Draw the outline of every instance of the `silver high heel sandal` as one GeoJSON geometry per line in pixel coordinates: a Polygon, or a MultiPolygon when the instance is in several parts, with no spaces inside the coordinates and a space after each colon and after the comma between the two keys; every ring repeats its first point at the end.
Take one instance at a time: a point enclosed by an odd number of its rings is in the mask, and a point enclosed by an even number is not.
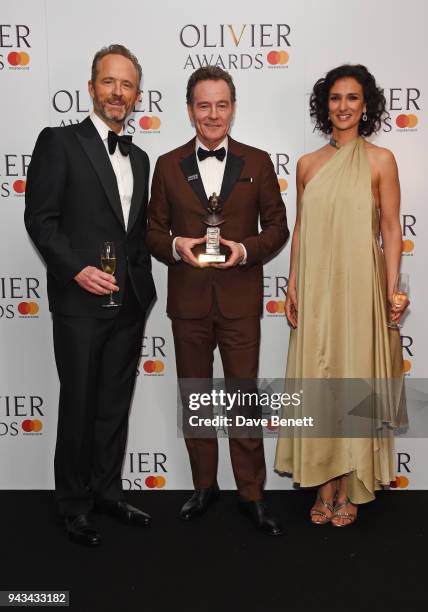
{"type": "MultiPolygon", "coordinates": [[[[316,509],[315,507],[311,507],[310,514],[312,524],[317,525],[324,525],[331,521],[332,516],[328,516],[324,511],[316,509]],[[322,520],[312,520],[316,516],[320,516],[322,520]]],[[[323,506],[327,508],[330,512],[334,512],[333,504],[323,499],[319,491],[317,491],[316,501],[320,501],[323,506]]]]}

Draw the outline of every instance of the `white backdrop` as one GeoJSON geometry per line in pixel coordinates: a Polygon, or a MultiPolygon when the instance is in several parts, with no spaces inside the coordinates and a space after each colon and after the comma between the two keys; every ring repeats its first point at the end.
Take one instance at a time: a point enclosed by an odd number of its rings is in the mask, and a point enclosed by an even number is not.
{"type": "MultiPolygon", "coordinates": [[[[157,6],[147,0],[104,1],[22,0],[17,4],[0,0],[0,78],[2,97],[0,119],[0,267],[0,488],[52,488],[58,388],[52,345],[51,319],[48,309],[44,267],[26,235],[23,220],[26,169],[38,132],[45,126],[67,125],[84,119],[91,107],[87,87],[92,57],[101,46],[122,42],[136,54],[144,69],[142,106],[128,122],[128,132],[149,155],[153,167],[157,156],[189,140],[193,134],[185,108],[185,86],[191,72],[204,63],[218,64],[231,72],[237,88],[237,112],[231,135],[236,139],[271,152],[292,228],[295,214],[295,165],[300,155],[323,144],[322,138],[314,132],[308,113],[308,97],[314,82],[329,69],[344,62],[365,63],[385,91],[390,115],[373,141],[394,151],[399,166],[402,189],[403,253],[402,270],[410,273],[412,307],[401,332],[407,376],[425,378],[428,325],[423,326],[426,291],[424,281],[428,243],[423,229],[428,221],[425,206],[428,194],[424,157],[427,143],[424,120],[428,75],[423,65],[427,49],[425,33],[428,8],[423,0],[407,0],[404,20],[402,2],[397,0],[365,0],[344,6],[342,0],[271,0],[261,3],[219,0],[212,6],[195,0],[165,0],[157,6]]],[[[130,423],[128,449],[123,472],[125,488],[140,489],[191,488],[191,478],[183,440],[177,438],[175,360],[169,321],[165,314],[166,268],[154,261],[158,300],[148,321],[130,423]]],[[[263,319],[260,376],[268,378],[283,377],[289,334],[281,311],[289,261],[289,246],[265,268],[265,310],[263,319]]],[[[398,439],[396,489],[428,488],[428,475],[424,469],[428,453],[427,439],[398,439]]],[[[265,441],[268,470],[267,488],[291,488],[290,480],[277,476],[272,469],[275,440],[265,441]]],[[[226,445],[222,439],[219,481],[222,488],[235,488],[226,445]]]]}

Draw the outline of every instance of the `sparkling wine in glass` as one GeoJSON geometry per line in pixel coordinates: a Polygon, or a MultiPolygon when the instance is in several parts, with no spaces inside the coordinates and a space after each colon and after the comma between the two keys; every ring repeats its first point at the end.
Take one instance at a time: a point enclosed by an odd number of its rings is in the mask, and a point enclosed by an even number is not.
{"type": "MultiPolygon", "coordinates": [[[[400,273],[397,278],[393,292],[392,298],[392,302],[393,306],[400,306],[407,301],[408,297],[409,289],[409,275],[406,273],[400,273]]],[[[391,321],[388,323],[388,327],[394,329],[398,329],[402,326],[395,322],[391,321]]]]}
{"type": "MultiPolygon", "coordinates": [[[[113,242],[104,242],[101,251],[101,267],[104,272],[111,275],[114,275],[116,268],[116,264],[115,247],[113,242]]],[[[113,299],[113,292],[110,292],[110,298],[108,303],[102,305],[102,307],[109,308],[121,306],[113,299]]]]}

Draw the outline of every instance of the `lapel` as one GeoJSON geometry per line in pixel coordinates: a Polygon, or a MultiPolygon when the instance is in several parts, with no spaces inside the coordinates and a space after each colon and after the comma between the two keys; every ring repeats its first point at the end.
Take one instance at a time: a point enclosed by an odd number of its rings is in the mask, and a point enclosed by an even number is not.
{"type": "Polygon", "coordinates": [[[243,157],[236,155],[233,151],[235,147],[234,146],[235,141],[229,136],[228,139],[228,150],[225,169],[220,194],[220,200],[223,206],[234,187],[241,173],[244,163],[243,157]]]}
{"type": "MultiPolygon", "coordinates": [[[[195,139],[184,145],[183,158],[180,163],[181,168],[185,178],[204,207],[208,208],[208,199],[199,173],[199,169],[197,163],[195,148],[195,139]]],[[[244,163],[243,157],[234,153],[235,145],[235,141],[229,137],[228,150],[224,174],[220,194],[221,202],[223,206],[233,189],[241,173],[244,163]]]]}
{"type": "Polygon", "coordinates": [[[130,232],[138,216],[143,200],[145,187],[147,178],[145,175],[145,171],[143,162],[141,156],[136,154],[136,148],[132,145],[130,153],[130,160],[133,176],[133,190],[130,210],[127,228],[127,233],[130,232]]]}
{"type": "Polygon", "coordinates": [[[88,157],[92,165],[100,180],[108,200],[121,225],[125,229],[123,214],[116,178],[104,144],[90,118],[89,117],[76,127],[76,136],[88,157]]]}
{"type": "Polygon", "coordinates": [[[195,148],[195,138],[184,146],[183,157],[180,162],[180,166],[186,181],[191,187],[203,206],[207,209],[208,205],[208,201],[199,171],[197,163],[195,148]]]}

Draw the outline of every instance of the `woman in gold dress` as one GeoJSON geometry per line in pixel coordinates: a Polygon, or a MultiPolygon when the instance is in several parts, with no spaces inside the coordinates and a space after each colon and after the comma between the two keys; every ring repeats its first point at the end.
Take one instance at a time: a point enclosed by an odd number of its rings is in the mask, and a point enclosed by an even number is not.
{"type": "MultiPolygon", "coordinates": [[[[309,379],[404,380],[399,331],[388,327],[388,321],[398,322],[408,304],[408,299],[399,307],[393,305],[392,296],[399,272],[402,240],[399,218],[400,192],[397,167],[393,154],[387,149],[373,145],[364,138],[379,130],[385,109],[385,99],[371,74],[362,65],[344,65],[332,70],[315,84],[310,103],[310,113],[319,130],[330,137],[330,142],[318,150],[303,156],[297,163],[297,214],[292,243],[288,290],[285,310],[291,329],[286,378],[300,381],[309,379]]],[[[355,522],[358,504],[374,500],[374,491],[390,483],[395,477],[393,435],[357,437],[310,437],[295,429],[293,437],[279,436],[274,469],[292,475],[295,482],[304,487],[318,487],[317,499],[310,513],[312,522],[319,525],[330,522],[339,528],[355,522]]],[[[395,426],[397,402],[381,416],[381,422],[395,426]]],[[[330,414],[336,408],[330,404],[322,406],[322,410],[330,414]]]]}

